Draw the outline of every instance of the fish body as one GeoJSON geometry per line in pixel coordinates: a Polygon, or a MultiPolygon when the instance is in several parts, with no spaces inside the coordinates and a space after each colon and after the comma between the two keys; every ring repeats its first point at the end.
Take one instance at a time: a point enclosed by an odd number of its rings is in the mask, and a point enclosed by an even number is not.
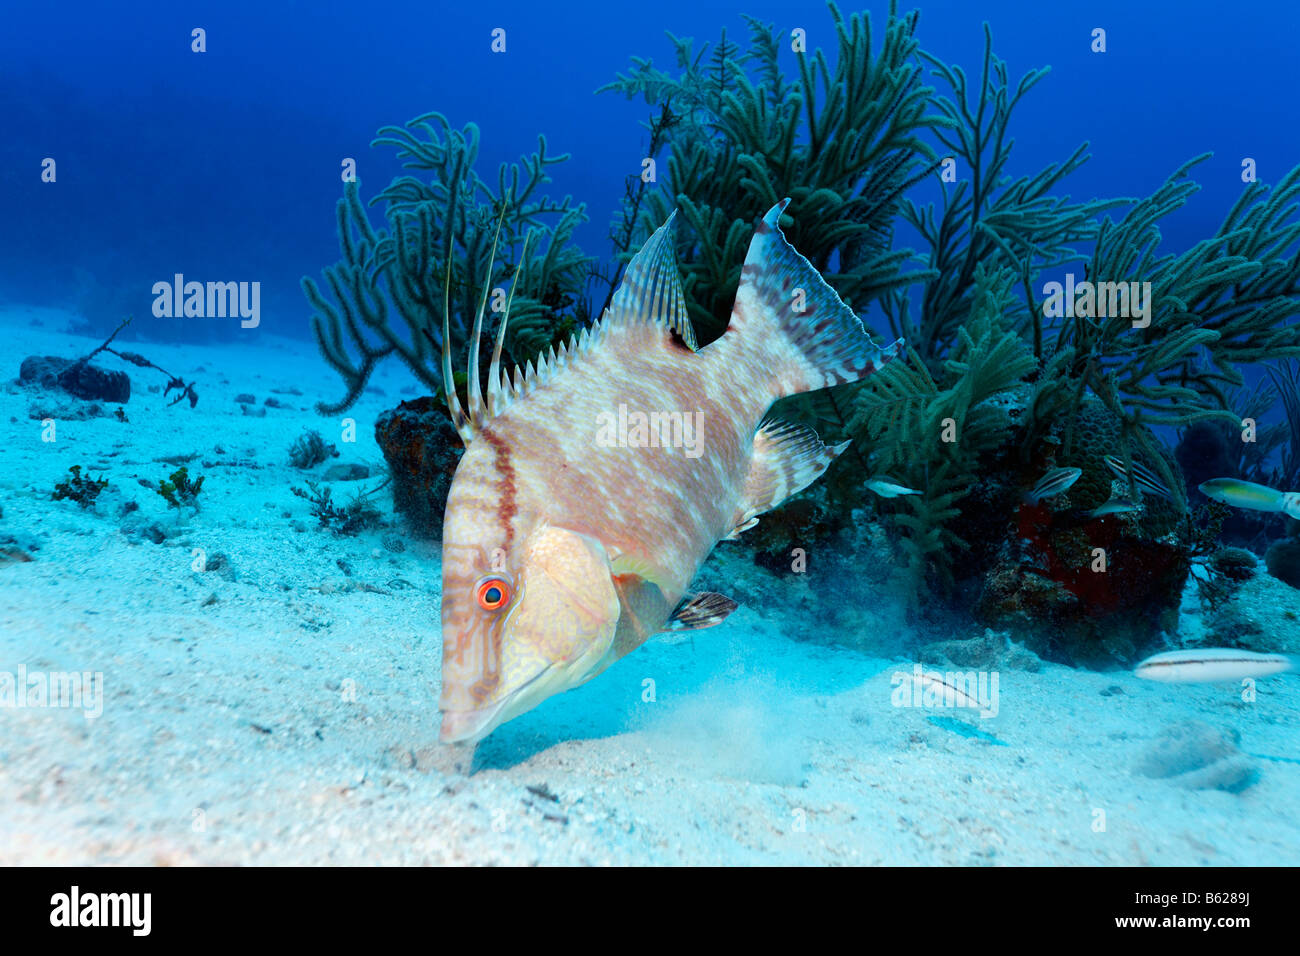
{"type": "Polygon", "coordinates": [[[1141,507],[1138,503],[1126,498],[1121,498],[1109,500],[1097,507],[1086,512],[1086,516],[1090,518],[1097,518],[1109,515],[1133,513],[1139,511],[1141,507]]]}
{"type": "Polygon", "coordinates": [[[877,495],[884,498],[892,498],[907,495],[914,495],[922,493],[901,485],[886,477],[879,477],[865,481],[865,487],[877,495]]]}
{"type": "Polygon", "coordinates": [[[1297,659],[1285,654],[1260,653],[1237,649],[1215,648],[1204,648],[1172,651],[1157,654],[1144,660],[1137,665],[1134,672],[1139,678],[1169,683],[1200,683],[1233,682],[1297,670],[1297,659]]]}
{"type": "Polygon", "coordinates": [[[1174,502],[1174,496],[1163,480],[1150,469],[1136,461],[1132,462],[1131,473],[1120,457],[1113,455],[1106,455],[1103,460],[1108,467],[1120,480],[1127,481],[1131,488],[1135,486],[1144,492],[1174,502]]]}
{"type": "Polygon", "coordinates": [[[929,699],[945,706],[975,710],[985,709],[987,705],[976,696],[971,694],[957,682],[948,680],[942,673],[934,671],[923,671],[917,668],[910,678],[919,700],[929,699]]]}
{"type": "Polygon", "coordinates": [[[1044,499],[1062,494],[1076,483],[1083,471],[1076,467],[1059,467],[1052,469],[1046,473],[1026,496],[1026,501],[1031,504],[1035,504],[1044,499]]]}
{"type": "MultiPolygon", "coordinates": [[[[815,480],[848,444],[826,447],[809,427],[769,419],[766,412],[779,397],[860,379],[897,354],[901,342],[883,350],[873,344],[857,318],[777,227],[784,201],[763,217],[750,246],[728,329],[718,340],[697,351],[679,284],[669,220],[633,259],[609,310],[590,331],[510,380],[497,369],[505,321],[498,333],[485,400],[471,375],[467,411],[454,392],[445,318],[443,372],[452,418],[467,446],[449,490],[443,532],[441,736],[443,742],[473,742],[551,696],[586,682],[660,631],[714,625],[736,604],[718,595],[689,595],[689,584],[715,544],[753,526],[760,515],[815,480]]],[[[471,338],[470,369],[476,368],[482,305],[471,338]]]]}
{"type": "Polygon", "coordinates": [[[1300,519],[1300,493],[1279,491],[1260,484],[1233,478],[1215,478],[1200,484],[1198,489],[1209,498],[1236,507],[1267,512],[1283,513],[1295,519],[1300,519]]]}

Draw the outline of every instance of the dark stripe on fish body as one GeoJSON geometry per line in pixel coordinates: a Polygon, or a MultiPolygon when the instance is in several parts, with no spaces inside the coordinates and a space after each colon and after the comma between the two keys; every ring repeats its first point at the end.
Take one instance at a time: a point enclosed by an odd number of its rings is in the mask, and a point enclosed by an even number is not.
{"type": "Polygon", "coordinates": [[[1261,660],[1257,658],[1209,658],[1205,659],[1185,659],[1144,663],[1141,667],[1152,669],[1160,667],[1179,667],[1193,665],[1220,664],[1263,664],[1276,662],[1268,658],[1261,660]]]}
{"type": "Polygon", "coordinates": [[[505,535],[504,549],[509,553],[514,537],[513,520],[517,512],[516,497],[516,475],[511,459],[511,451],[504,439],[489,428],[484,430],[481,435],[494,449],[496,467],[500,477],[499,485],[500,495],[497,505],[497,516],[505,535]]]}
{"type": "Polygon", "coordinates": [[[1125,469],[1123,461],[1116,456],[1108,455],[1103,458],[1107,465],[1116,476],[1148,491],[1157,496],[1170,501],[1174,501],[1172,493],[1160,478],[1148,469],[1136,461],[1132,462],[1132,473],[1125,469]]]}

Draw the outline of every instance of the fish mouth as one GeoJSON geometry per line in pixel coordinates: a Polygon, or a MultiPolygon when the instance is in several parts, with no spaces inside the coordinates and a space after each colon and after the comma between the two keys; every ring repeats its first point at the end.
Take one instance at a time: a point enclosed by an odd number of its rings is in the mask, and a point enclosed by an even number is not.
{"type": "Polygon", "coordinates": [[[442,711],[439,740],[443,744],[474,744],[483,739],[494,727],[494,719],[504,705],[504,701],[492,707],[469,711],[442,711]]]}
{"type": "Polygon", "coordinates": [[[442,710],[439,741],[445,744],[476,744],[486,737],[503,721],[497,718],[526,690],[552,669],[548,665],[533,677],[498,701],[487,706],[471,710],[442,710]]]}

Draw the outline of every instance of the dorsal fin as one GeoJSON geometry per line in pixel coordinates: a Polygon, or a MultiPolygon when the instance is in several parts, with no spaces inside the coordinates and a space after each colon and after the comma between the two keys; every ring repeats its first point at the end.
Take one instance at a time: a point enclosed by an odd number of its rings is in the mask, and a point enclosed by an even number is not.
{"type": "Polygon", "coordinates": [[[698,348],[693,328],[687,312],[677,265],[673,232],[675,210],[632,259],[609,308],[601,319],[601,324],[616,325],[628,323],[645,323],[663,326],[674,331],[693,352],[698,348]]]}
{"type": "MultiPolygon", "coordinates": [[[[495,259],[495,254],[506,210],[503,205],[494,236],[489,259],[488,270],[478,308],[470,335],[466,386],[467,392],[467,409],[461,406],[456,390],[452,368],[450,345],[450,284],[451,268],[449,243],[445,266],[444,309],[441,353],[444,394],[450,416],[464,444],[467,448],[489,416],[480,381],[478,362],[480,341],[486,305],[495,259]]],[[[494,355],[495,363],[500,344],[494,355]]]]}
{"type": "Polygon", "coordinates": [[[474,416],[471,395],[471,423],[480,425],[503,413],[515,400],[543,386],[582,356],[598,345],[606,328],[623,324],[642,323],[660,326],[676,334],[692,352],[699,348],[688,316],[676,262],[671,228],[675,217],[674,212],[632,259],[608,311],[588,329],[584,329],[558,348],[553,346],[523,367],[516,366],[512,375],[499,369],[499,358],[510,306],[509,300],[498,334],[489,376],[486,416],[474,416]]]}
{"type": "Polygon", "coordinates": [[[451,420],[465,446],[468,447],[475,434],[472,423],[462,407],[457,394],[452,368],[450,344],[450,286],[451,270],[450,255],[446,259],[444,295],[444,308],[441,349],[441,360],[445,400],[451,420]]]}
{"type": "Polygon", "coordinates": [[[527,259],[529,245],[532,235],[531,229],[525,236],[522,252],[512,280],[510,290],[495,341],[488,374],[487,415],[488,420],[495,418],[509,402],[502,388],[502,377],[500,369],[500,360],[514,294],[518,284],[520,274],[527,259]]]}
{"type": "Polygon", "coordinates": [[[489,258],[488,270],[484,279],[483,288],[470,337],[467,371],[467,387],[468,416],[471,428],[476,432],[481,428],[487,417],[487,412],[480,381],[479,360],[480,342],[485,311],[495,264],[495,255],[506,210],[504,205],[495,232],[489,258]]]}

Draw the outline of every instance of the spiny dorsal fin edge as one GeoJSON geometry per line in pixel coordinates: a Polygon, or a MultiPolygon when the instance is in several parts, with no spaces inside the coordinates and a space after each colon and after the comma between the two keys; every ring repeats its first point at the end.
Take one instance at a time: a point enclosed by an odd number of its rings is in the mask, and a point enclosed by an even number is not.
{"type": "Polygon", "coordinates": [[[648,324],[661,326],[676,334],[692,352],[699,348],[685,305],[672,235],[675,211],[632,259],[609,309],[588,329],[582,329],[557,349],[554,345],[534,362],[530,360],[525,368],[515,367],[512,381],[508,373],[501,371],[503,387],[492,402],[491,417],[499,416],[518,398],[529,394],[553,380],[559,373],[598,346],[606,329],[629,324],[648,324]]]}

